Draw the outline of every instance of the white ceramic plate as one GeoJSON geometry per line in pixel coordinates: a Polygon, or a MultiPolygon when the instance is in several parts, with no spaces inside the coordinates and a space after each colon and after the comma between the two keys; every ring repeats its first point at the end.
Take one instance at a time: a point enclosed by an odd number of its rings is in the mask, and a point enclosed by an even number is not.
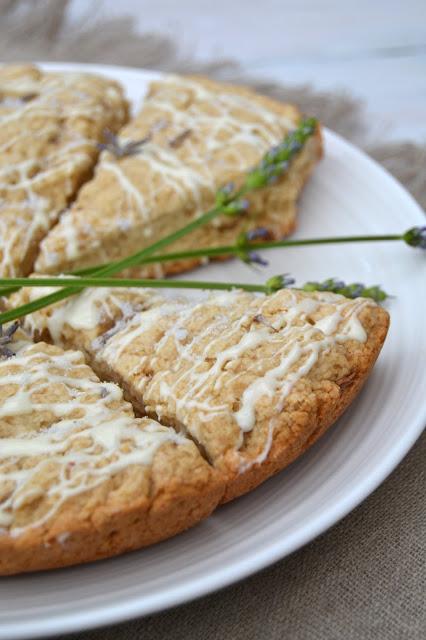
{"type": "MultiPolygon", "coordinates": [[[[289,554],[334,524],[370,494],[398,464],[420,434],[426,419],[426,336],[424,320],[426,316],[426,256],[399,243],[370,245],[339,245],[268,252],[271,266],[260,276],[239,262],[206,267],[201,272],[204,279],[262,280],[276,273],[291,272],[300,282],[332,276],[373,284],[379,283],[396,296],[388,306],[392,316],[390,333],[379,361],[364,391],[343,418],[306,454],[289,468],[250,494],[218,510],[205,522],[184,534],[151,548],[99,563],[42,574],[0,579],[0,639],[47,636],[116,622],[158,611],[192,599],[234,582],[289,554]]],[[[370,233],[395,233],[425,221],[422,211],[400,185],[368,157],[328,130],[325,136],[325,157],[302,196],[297,237],[370,233]]],[[[131,99],[139,104],[152,73],[115,67],[75,65],[47,65],[54,68],[93,70],[116,78],[124,84],[131,99]]]]}

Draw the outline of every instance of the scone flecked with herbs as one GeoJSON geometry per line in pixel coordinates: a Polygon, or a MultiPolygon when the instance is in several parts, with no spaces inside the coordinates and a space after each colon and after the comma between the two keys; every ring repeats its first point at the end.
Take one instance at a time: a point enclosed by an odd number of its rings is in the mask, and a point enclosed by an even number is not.
{"type": "Polygon", "coordinates": [[[81,184],[90,177],[99,152],[96,144],[103,139],[105,129],[116,131],[127,121],[128,107],[121,88],[116,82],[99,76],[70,72],[45,72],[31,65],[5,65],[0,67],[0,276],[26,275],[31,272],[40,242],[73,198],[81,184]]]}
{"type": "MultiPolygon", "coordinates": [[[[83,187],[76,201],[42,243],[35,269],[41,273],[60,273],[121,258],[137,251],[179,228],[213,205],[216,191],[229,182],[239,185],[247,171],[254,167],[268,150],[280,143],[288,132],[296,128],[302,117],[297,108],[259,95],[245,88],[222,84],[201,78],[167,76],[160,80],[152,82],[140,112],[118,135],[118,144],[121,149],[132,142],[143,141],[129,156],[104,150],[93,179],[83,187]]],[[[291,163],[287,173],[275,183],[249,196],[249,214],[237,219],[224,216],[172,245],[172,251],[231,243],[241,229],[260,225],[267,228],[271,238],[279,238],[294,230],[297,197],[321,154],[321,137],[318,129],[291,163]]],[[[198,261],[188,260],[132,270],[135,274],[153,275],[178,272],[196,265],[198,261]]]]}
{"type": "Polygon", "coordinates": [[[221,499],[224,487],[218,475],[200,455],[194,443],[183,435],[148,418],[135,418],[132,408],[122,397],[122,391],[113,383],[102,383],[84,362],[82,354],[42,343],[35,345],[26,341],[16,340],[2,350],[0,362],[0,575],[67,566],[120,554],[167,538],[195,524],[210,513],[221,499]]]}
{"type": "Polygon", "coordinates": [[[212,295],[201,302],[167,299],[145,291],[121,292],[127,302],[118,304],[115,292],[89,290],[82,296],[34,314],[28,326],[35,332],[58,342],[83,348],[92,366],[101,378],[117,382],[138,412],[147,415],[190,435],[208,461],[219,471],[226,484],[225,501],[248,491],[295,459],[333,423],[351,402],[366,379],[381,349],[388,327],[388,313],[373,302],[363,298],[352,300],[329,293],[306,293],[295,290],[282,290],[268,297],[238,292],[212,295]]]}

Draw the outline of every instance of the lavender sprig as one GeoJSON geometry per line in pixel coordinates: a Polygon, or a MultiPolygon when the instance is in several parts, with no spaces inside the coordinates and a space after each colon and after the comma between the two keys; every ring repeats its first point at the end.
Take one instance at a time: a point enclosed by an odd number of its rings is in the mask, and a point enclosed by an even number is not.
{"type": "MultiPolygon", "coordinates": [[[[272,235],[270,231],[262,226],[240,234],[234,244],[181,251],[162,254],[156,254],[140,260],[138,265],[166,262],[197,258],[214,258],[224,256],[234,256],[249,264],[267,265],[268,263],[258,252],[258,250],[268,250],[278,248],[291,248],[305,246],[332,244],[402,241],[413,248],[426,248],[426,227],[415,227],[402,234],[382,234],[374,235],[342,236],[296,239],[268,240],[272,235]]],[[[247,208],[248,202],[239,200],[238,205],[234,203],[232,207],[228,207],[228,215],[235,215],[238,211],[242,212],[247,208]]],[[[100,267],[98,266],[74,272],[75,275],[95,273],[100,267]]],[[[220,196],[221,201],[226,202],[221,189],[220,196]]],[[[234,188],[231,184],[228,188],[234,188]]]]}
{"type": "Polygon", "coordinates": [[[260,228],[258,229],[250,230],[247,232],[242,232],[238,237],[235,244],[236,251],[234,252],[236,256],[245,263],[251,265],[268,266],[269,262],[262,257],[258,252],[252,250],[253,244],[250,244],[257,239],[269,237],[268,229],[260,228]]]}
{"type": "MultiPolygon", "coordinates": [[[[28,278],[0,278],[0,286],[13,286],[17,281],[21,286],[34,287],[63,287],[66,281],[67,291],[71,290],[71,295],[78,293],[83,289],[89,287],[120,288],[152,288],[216,290],[227,291],[237,289],[252,292],[261,292],[269,295],[295,284],[295,279],[288,274],[274,276],[268,279],[265,284],[252,284],[233,282],[219,282],[161,279],[141,279],[105,277],[80,277],[68,278],[51,276],[28,278]]],[[[340,294],[348,298],[364,297],[373,299],[377,302],[381,302],[390,297],[378,286],[367,287],[358,283],[347,285],[342,281],[333,278],[320,282],[309,282],[301,287],[293,287],[306,292],[320,291],[328,291],[340,294]]],[[[0,314],[0,322],[4,323],[32,312],[47,305],[38,305],[39,300],[43,302],[45,298],[38,298],[25,305],[16,309],[10,309],[0,314]]],[[[59,293],[65,290],[60,288],[59,293]]],[[[10,341],[8,336],[6,342],[10,341]]]]}
{"type": "Polygon", "coordinates": [[[368,287],[361,283],[344,284],[345,282],[336,278],[330,278],[320,282],[308,282],[300,288],[306,292],[321,291],[326,291],[342,295],[351,299],[359,297],[370,298],[378,302],[382,302],[390,297],[380,286],[376,285],[368,287]]]}
{"type": "MultiPolygon", "coordinates": [[[[186,225],[139,251],[118,261],[106,265],[91,272],[92,276],[101,277],[113,275],[140,264],[145,259],[158,253],[166,247],[199,228],[211,222],[222,214],[233,216],[239,215],[249,206],[244,196],[252,191],[267,185],[275,177],[285,172],[288,165],[283,164],[281,157],[284,153],[288,162],[298,153],[310,136],[314,134],[317,127],[317,120],[310,118],[301,121],[296,130],[288,134],[273,157],[267,153],[259,165],[245,176],[240,188],[236,190],[232,184],[218,191],[215,206],[186,225]]],[[[5,318],[14,319],[44,308],[78,293],[85,287],[82,279],[80,289],[68,283],[62,289],[14,309],[0,314],[0,323],[5,321],[5,318]]],[[[17,278],[12,286],[20,285],[17,278]]]]}

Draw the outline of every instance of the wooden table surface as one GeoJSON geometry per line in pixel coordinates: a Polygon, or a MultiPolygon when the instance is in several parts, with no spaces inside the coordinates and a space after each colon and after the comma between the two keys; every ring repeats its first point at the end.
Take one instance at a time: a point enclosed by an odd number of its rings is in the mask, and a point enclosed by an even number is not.
{"type": "MultiPolygon", "coordinates": [[[[201,59],[234,58],[246,68],[287,83],[301,84],[308,83],[319,89],[343,89],[364,100],[376,138],[426,140],[426,0],[358,0],[351,2],[340,0],[122,0],[101,0],[99,11],[112,16],[129,14],[134,16],[139,31],[155,31],[171,34],[182,46],[182,51],[193,54],[201,59]]],[[[74,0],[70,15],[76,16],[88,10],[86,0],[74,0]]]]}

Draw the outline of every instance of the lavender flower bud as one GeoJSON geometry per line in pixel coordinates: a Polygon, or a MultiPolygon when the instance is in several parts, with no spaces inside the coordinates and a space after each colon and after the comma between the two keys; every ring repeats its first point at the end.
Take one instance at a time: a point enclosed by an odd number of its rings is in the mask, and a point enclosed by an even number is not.
{"type": "Polygon", "coordinates": [[[381,302],[387,299],[390,296],[377,285],[368,287],[361,283],[354,283],[346,285],[344,282],[335,278],[325,279],[323,282],[306,282],[301,289],[308,292],[321,291],[327,291],[345,296],[346,297],[352,299],[359,297],[369,298],[374,300],[377,302],[381,302]]]}
{"type": "Polygon", "coordinates": [[[267,228],[263,227],[259,227],[254,229],[253,229],[246,232],[245,236],[246,240],[250,242],[254,241],[258,239],[267,239],[271,236],[270,232],[267,228]]]}
{"type": "MultiPolygon", "coordinates": [[[[365,290],[365,286],[361,283],[354,283],[352,284],[347,286],[346,288],[347,288],[351,298],[356,298],[362,296],[365,290]]],[[[345,287],[335,287],[335,290],[340,289],[344,289],[345,287]]]]}
{"type": "Polygon", "coordinates": [[[403,240],[410,246],[423,249],[426,249],[426,226],[418,226],[410,229],[403,234],[403,240]]]}
{"type": "Polygon", "coordinates": [[[277,145],[273,147],[265,154],[261,164],[264,168],[265,167],[275,162],[282,148],[282,145],[277,145]]]}
{"type": "Polygon", "coordinates": [[[288,274],[282,274],[284,275],[279,275],[269,278],[265,284],[268,293],[270,294],[287,287],[293,285],[296,281],[288,274]]]}
{"type": "Polygon", "coordinates": [[[253,251],[252,251],[247,254],[246,261],[250,264],[256,264],[262,266],[268,266],[269,262],[263,258],[262,257],[261,255],[253,251]]]}
{"type": "Polygon", "coordinates": [[[330,281],[326,281],[326,282],[330,282],[330,288],[333,289],[341,289],[345,288],[346,285],[345,285],[344,281],[333,278],[334,279],[330,279],[330,281]]]}
{"type": "Polygon", "coordinates": [[[247,199],[239,199],[223,206],[223,212],[225,215],[234,216],[246,211],[249,207],[249,203],[247,199]]]}
{"type": "Polygon", "coordinates": [[[390,296],[385,292],[378,286],[377,285],[365,289],[362,295],[365,297],[371,298],[377,302],[381,302],[385,300],[390,296]]]}
{"type": "Polygon", "coordinates": [[[261,188],[266,186],[269,182],[268,177],[266,170],[259,169],[255,169],[248,174],[245,180],[245,187],[249,190],[253,190],[261,188]]]}
{"type": "Polygon", "coordinates": [[[233,192],[235,187],[233,183],[229,182],[217,191],[216,196],[216,206],[220,207],[228,203],[231,198],[233,192]]]}
{"type": "Polygon", "coordinates": [[[19,326],[19,322],[15,321],[14,323],[10,325],[4,331],[2,325],[0,325],[0,359],[8,359],[14,356],[15,354],[8,346],[12,341],[13,335],[17,330],[19,326]]]}

